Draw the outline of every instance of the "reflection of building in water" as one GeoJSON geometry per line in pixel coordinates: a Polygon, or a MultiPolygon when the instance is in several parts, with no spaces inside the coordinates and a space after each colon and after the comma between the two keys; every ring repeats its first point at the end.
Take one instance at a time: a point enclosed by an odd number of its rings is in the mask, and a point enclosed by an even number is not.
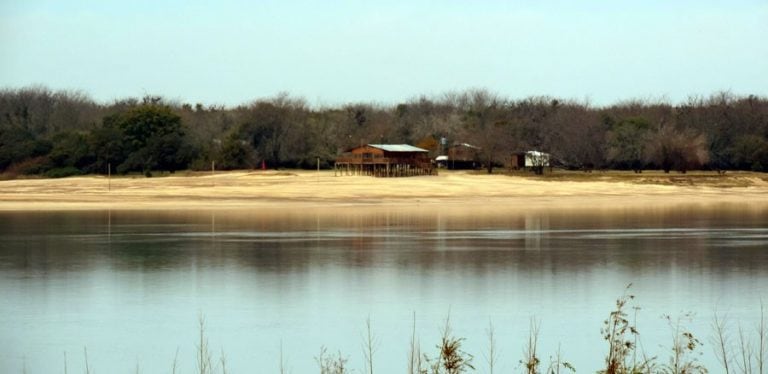
{"type": "Polygon", "coordinates": [[[549,216],[545,214],[537,213],[525,213],[525,232],[524,236],[526,249],[541,249],[543,245],[548,245],[548,231],[550,227],[549,216]]]}
{"type": "Polygon", "coordinates": [[[211,233],[210,232],[211,239],[214,239],[216,235],[215,220],[215,215],[214,211],[211,211],[211,233]]]}

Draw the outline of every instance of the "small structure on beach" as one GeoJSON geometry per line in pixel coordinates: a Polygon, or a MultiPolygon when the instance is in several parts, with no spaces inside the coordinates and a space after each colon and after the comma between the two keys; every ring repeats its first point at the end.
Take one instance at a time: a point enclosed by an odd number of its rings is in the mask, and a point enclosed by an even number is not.
{"type": "Polygon", "coordinates": [[[456,143],[447,148],[445,154],[437,157],[436,160],[439,166],[451,169],[476,169],[481,167],[482,163],[480,159],[480,153],[481,149],[479,147],[466,143],[456,143]]]}
{"type": "Polygon", "coordinates": [[[550,154],[534,150],[532,151],[512,153],[509,164],[509,168],[513,170],[521,170],[525,169],[530,170],[541,170],[545,167],[550,167],[550,154]]]}
{"type": "Polygon", "coordinates": [[[334,175],[368,175],[378,177],[399,177],[423,175],[436,175],[436,169],[430,157],[428,150],[405,144],[366,144],[346,151],[336,159],[334,166],[334,175]]]}

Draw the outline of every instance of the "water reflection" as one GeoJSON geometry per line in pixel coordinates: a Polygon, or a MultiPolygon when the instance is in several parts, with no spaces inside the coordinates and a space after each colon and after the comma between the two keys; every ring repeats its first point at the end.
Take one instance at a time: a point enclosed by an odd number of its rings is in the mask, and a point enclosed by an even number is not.
{"type": "Polygon", "coordinates": [[[545,211],[471,217],[446,214],[411,214],[399,211],[346,214],[273,212],[263,215],[212,211],[192,214],[180,212],[141,213],[133,212],[3,214],[0,229],[3,241],[0,251],[0,269],[28,269],[36,271],[80,271],[107,263],[118,269],[149,271],[194,266],[219,266],[248,267],[258,271],[295,270],[327,265],[366,267],[394,266],[402,270],[461,267],[480,272],[496,269],[528,270],[549,267],[572,272],[608,264],[629,270],[663,266],[686,268],[737,269],[748,272],[760,270],[768,240],[767,215],[765,210],[722,209],[718,210],[618,212],[610,216],[586,212],[561,214],[545,211]]]}
{"type": "MultiPolygon", "coordinates": [[[[467,349],[480,355],[482,335],[489,317],[498,322],[509,352],[517,352],[531,314],[544,320],[543,349],[562,343],[581,371],[593,371],[601,361],[599,323],[625,284],[633,281],[647,317],[646,326],[655,326],[657,315],[687,310],[708,314],[714,306],[724,305],[747,322],[755,319],[757,300],[768,295],[768,209],[758,206],[681,207],[665,209],[568,211],[558,210],[519,211],[508,209],[462,211],[458,209],[417,210],[374,208],[311,209],[297,212],[276,209],[254,212],[207,211],[203,212],[54,212],[0,213],[0,290],[6,301],[0,305],[0,345],[10,348],[0,354],[0,372],[18,372],[20,356],[56,357],[64,350],[75,352],[84,346],[107,346],[94,359],[104,372],[110,361],[120,362],[119,368],[131,368],[139,356],[149,371],[159,371],[180,344],[193,344],[196,314],[203,312],[220,326],[211,333],[227,346],[228,356],[243,358],[231,366],[246,372],[255,352],[266,352],[261,359],[273,357],[275,342],[282,340],[293,357],[295,372],[313,371],[316,348],[323,345],[355,355],[358,350],[359,322],[372,315],[386,344],[380,352],[393,365],[382,367],[383,372],[401,371],[404,342],[408,341],[410,315],[417,310],[422,337],[431,346],[438,323],[450,309],[462,334],[469,337],[467,349]],[[145,348],[149,338],[156,350],[145,348]]],[[[643,331],[650,337],[666,337],[669,333],[656,326],[643,331]]],[[[49,372],[60,368],[42,364],[29,372],[49,372]]],[[[710,323],[704,318],[697,327],[705,329],[710,323]]],[[[518,357],[507,357],[510,370],[518,357]]]]}

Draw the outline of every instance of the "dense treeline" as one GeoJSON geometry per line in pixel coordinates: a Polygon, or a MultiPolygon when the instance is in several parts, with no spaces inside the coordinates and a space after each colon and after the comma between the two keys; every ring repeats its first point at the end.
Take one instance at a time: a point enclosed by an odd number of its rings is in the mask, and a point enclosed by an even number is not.
{"type": "Polygon", "coordinates": [[[694,169],[768,171],[768,99],[754,96],[742,97],[721,93],[705,98],[693,98],[680,105],[647,101],[629,101],[598,109],[585,103],[542,97],[511,100],[480,89],[431,98],[421,97],[393,106],[360,103],[328,108],[312,108],[302,99],[282,95],[231,108],[213,106],[181,104],[150,96],[99,104],[80,92],[52,91],[43,87],[0,90],[0,171],[8,176],[23,174],[42,174],[53,177],[87,173],[106,173],[109,167],[115,173],[208,169],[213,161],[219,169],[255,168],[264,163],[271,167],[313,168],[318,157],[326,168],[340,151],[364,143],[409,143],[428,149],[436,156],[440,150],[439,139],[446,138],[450,142],[465,142],[481,147],[481,158],[486,165],[502,164],[511,152],[535,149],[548,152],[564,167],[584,169],[608,168],[640,171],[647,168],[684,171],[694,169]]]}

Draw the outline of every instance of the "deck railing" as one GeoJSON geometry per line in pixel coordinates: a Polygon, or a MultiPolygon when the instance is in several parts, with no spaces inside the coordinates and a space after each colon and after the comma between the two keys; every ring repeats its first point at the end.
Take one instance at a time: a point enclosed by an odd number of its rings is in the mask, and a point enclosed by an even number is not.
{"type": "Polygon", "coordinates": [[[423,156],[419,157],[378,157],[342,156],[337,158],[334,167],[335,175],[367,175],[379,177],[393,177],[427,175],[436,175],[437,170],[433,164],[431,159],[423,156]]]}
{"type": "Polygon", "coordinates": [[[381,157],[366,158],[364,157],[339,157],[336,159],[336,163],[365,164],[410,164],[412,165],[424,163],[428,164],[432,161],[428,158],[403,158],[381,157]]]}

